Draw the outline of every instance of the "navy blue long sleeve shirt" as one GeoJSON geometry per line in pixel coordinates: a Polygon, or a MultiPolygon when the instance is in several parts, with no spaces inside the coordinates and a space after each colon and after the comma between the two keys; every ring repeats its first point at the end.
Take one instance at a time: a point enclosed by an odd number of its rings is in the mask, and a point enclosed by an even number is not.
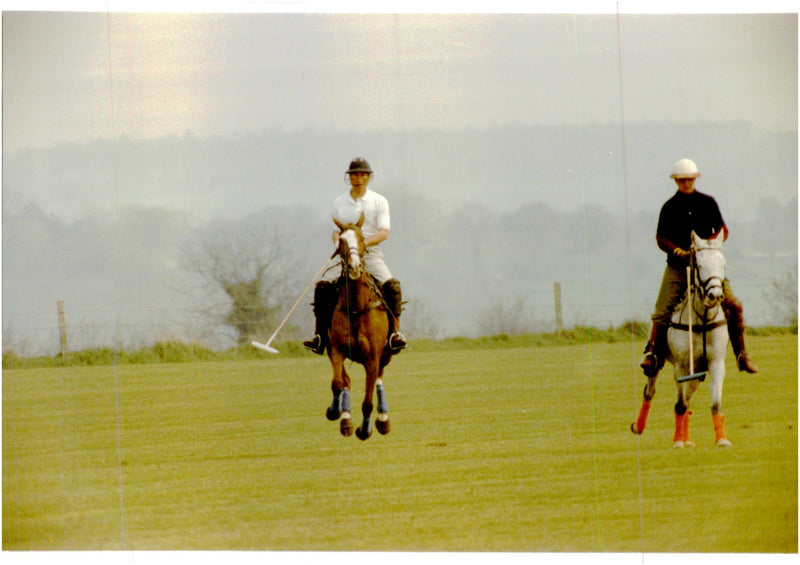
{"type": "Polygon", "coordinates": [[[667,263],[678,268],[685,268],[689,260],[677,257],[674,253],[676,247],[688,251],[691,246],[691,232],[695,231],[698,236],[708,239],[723,230],[723,237],[727,238],[728,231],[718,206],[714,198],[696,190],[688,194],[678,191],[663,205],[660,213],[656,235],[657,244],[667,255],[667,263]]]}

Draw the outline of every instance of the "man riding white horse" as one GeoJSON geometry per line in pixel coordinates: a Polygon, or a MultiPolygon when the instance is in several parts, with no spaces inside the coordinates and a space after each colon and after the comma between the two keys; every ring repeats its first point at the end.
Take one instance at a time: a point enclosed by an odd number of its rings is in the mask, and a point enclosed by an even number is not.
{"type": "MultiPolygon", "coordinates": [[[[667,254],[667,263],[652,318],[651,333],[640,364],[646,376],[655,377],[663,367],[667,354],[667,333],[673,311],[686,292],[686,269],[691,257],[692,230],[705,239],[721,236],[725,240],[728,236],[728,230],[717,204],[713,197],[695,190],[695,180],[701,176],[695,163],[689,159],[681,159],[674,164],[672,176],[679,190],[662,206],[656,233],[658,247],[667,254]]],[[[744,340],[745,329],[741,303],[733,293],[727,277],[723,282],[724,296],[722,306],[725,313],[731,344],[740,370],[756,374],[757,368],[746,352],[744,340]]]]}
{"type": "MultiPolygon", "coordinates": [[[[390,229],[389,205],[386,198],[368,188],[373,172],[369,164],[365,159],[358,157],[352,160],[346,173],[351,186],[350,190],[341,195],[334,200],[332,214],[333,218],[342,224],[356,224],[363,214],[364,220],[361,229],[367,250],[364,260],[364,266],[380,286],[387,306],[390,312],[390,327],[389,346],[392,352],[396,353],[407,347],[407,340],[399,330],[399,319],[402,309],[402,293],[399,281],[393,277],[384,260],[379,244],[388,238],[390,229]]],[[[338,290],[335,283],[339,278],[341,272],[340,268],[334,268],[315,286],[314,311],[316,322],[315,336],[303,342],[304,347],[318,354],[323,354],[326,348],[331,318],[338,295],[338,290]]],[[[333,234],[334,243],[338,240],[339,233],[337,229],[333,234]]]]}

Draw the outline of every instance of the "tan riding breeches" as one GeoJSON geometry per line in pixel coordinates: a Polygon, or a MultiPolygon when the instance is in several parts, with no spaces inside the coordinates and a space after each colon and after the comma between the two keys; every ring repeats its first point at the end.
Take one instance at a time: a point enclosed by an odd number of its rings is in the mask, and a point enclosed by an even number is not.
{"type": "MultiPolygon", "coordinates": [[[[651,319],[654,325],[666,325],[670,323],[671,317],[675,308],[685,296],[686,290],[686,273],[674,267],[667,265],[665,269],[655,306],[651,319]]],[[[723,302],[729,302],[736,299],[727,277],[723,282],[723,302]]]]}

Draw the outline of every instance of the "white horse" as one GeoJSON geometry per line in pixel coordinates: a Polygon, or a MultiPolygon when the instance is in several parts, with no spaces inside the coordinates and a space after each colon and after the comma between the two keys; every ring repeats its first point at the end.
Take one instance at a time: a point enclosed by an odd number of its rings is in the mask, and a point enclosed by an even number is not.
{"type": "MultiPolygon", "coordinates": [[[[680,448],[693,446],[689,434],[690,401],[701,382],[710,374],[711,409],[717,447],[729,447],[731,443],[726,436],[723,415],[721,411],[723,383],[725,376],[725,358],[729,337],[722,305],[725,274],[725,259],[721,250],[723,238],[717,237],[707,240],[701,238],[692,232],[692,255],[687,295],[674,311],[667,337],[669,346],[668,361],[672,363],[677,390],[677,401],[675,407],[675,431],[672,446],[680,448]]],[[[655,393],[656,376],[649,378],[644,393],[644,398],[637,421],[630,428],[636,433],[643,433],[651,400],[655,393]]]]}

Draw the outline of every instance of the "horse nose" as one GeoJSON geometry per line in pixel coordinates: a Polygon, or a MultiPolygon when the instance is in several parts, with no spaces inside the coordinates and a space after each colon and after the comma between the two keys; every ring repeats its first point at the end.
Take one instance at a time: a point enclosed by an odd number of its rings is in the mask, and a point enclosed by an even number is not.
{"type": "Polygon", "coordinates": [[[723,292],[721,287],[714,287],[708,290],[707,299],[709,303],[714,304],[718,303],[723,297],[723,292]]]}
{"type": "Polygon", "coordinates": [[[348,275],[351,280],[356,280],[360,277],[361,267],[361,263],[359,257],[355,256],[351,261],[348,266],[348,275]]]}

